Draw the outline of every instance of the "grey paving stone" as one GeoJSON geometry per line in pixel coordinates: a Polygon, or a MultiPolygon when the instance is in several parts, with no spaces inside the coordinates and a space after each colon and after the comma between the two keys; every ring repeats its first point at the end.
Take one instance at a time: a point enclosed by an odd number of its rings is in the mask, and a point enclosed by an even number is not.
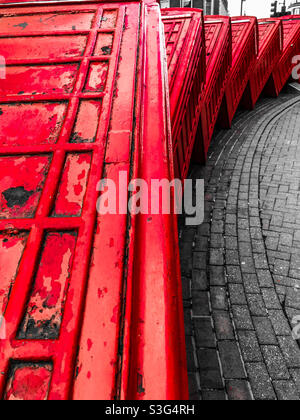
{"type": "Polygon", "coordinates": [[[241,269],[243,273],[251,273],[255,274],[256,273],[256,269],[255,268],[253,259],[250,257],[242,257],[241,260],[241,269]]]}
{"type": "Polygon", "coordinates": [[[192,350],[188,350],[186,351],[187,363],[187,368],[189,373],[196,372],[197,370],[195,359],[195,356],[193,351],[192,350]]]}
{"type": "Polygon", "coordinates": [[[208,223],[205,223],[201,224],[198,228],[198,236],[205,236],[209,237],[210,235],[210,224],[208,223]]]}
{"type": "Polygon", "coordinates": [[[276,380],[285,379],[290,379],[289,371],[288,370],[286,364],[279,347],[277,346],[262,346],[261,348],[267,368],[270,375],[272,379],[276,380]]]}
{"type": "Polygon", "coordinates": [[[243,285],[239,284],[229,284],[228,287],[229,291],[229,295],[231,304],[243,305],[248,303],[247,302],[245,294],[243,285]]]}
{"type": "Polygon", "coordinates": [[[190,401],[191,400],[200,400],[200,392],[199,387],[197,382],[197,378],[195,373],[188,373],[189,392],[190,401]]]}
{"type": "Polygon", "coordinates": [[[247,294],[247,298],[249,306],[250,313],[254,316],[265,316],[268,314],[267,313],[263,299],[261,295],[255,294],[247,294]]]}
{"type": "Polygon", "coordinates": [[[223,234],[218,233],[220,234],[213,233],[210,238],[210,246],[213,248],[224,248],[225,244],[225,240],[223,234]]]}
{"type": "Polygon", "coordinates": [[[233,266],[227,265],[226,268],[227,275],[227,279],[229,283],[238,283],[242,284],[243,283],[241,270],[239,266],[233,266]]]}
{"type": "Polygon", "coordinates": [[[191,336],[193,331],[192,326],[191,314],[191,310],[187,308],[184,308],[184,322],[185,332],[186,336],[191,336]]]}
{"type": "Polygon", "coordinates": [[[215,286],[210,288],[210,292],[212,309],[217,310],[227,310],[228,308],[228,303],[227,299],[226,290],[224,287],[215,286]]]}
{"type": "Polygon", "coordinates": [[[257,274],[258,281],[261,287],[274,287],[272,276],[269,270],[257,270],[256,274],[257,274]]]}
{"type": "Polygon", "coordinates": [[[235,250],[226,250],[225,258],[226,260],[226,264],[229,265],[239,265],[240,261],[239,260],[239,255],[237,251],[235,250]]]}
{"type": "Polygon", "coordinates": [[[300,393],[300,369],[296,368],[297,369],[289,369],[289,371],[294,382],[296,386],[299,393],[300,393]]]}
{"type": "Polygon", "coordinates": [[[249,382],[245,380],[228,380],[230,381],[226,381],[226,388],[229,400],[244,401],[254,400],[253,399],[252,393],[251,391],[249,382]]]}
{"type": "Polygon", "coordinates": [[[251,242],[239,242],[239,251],[241,258],[246,257],[251,257],[253,252],[252,249],[251,242]]]}
{"type": "Polygon", "coordinates": [[[233,340],[235,339],[233,327],[231,319],[228,312],[226,311],[214,311],[213,318],[216,332],[216,336],[218,340],[233,340]]]}
{"type": "Polygon", "coordinates": [[[221,235],[224,231],[224,222],[221,220],[213,220],[211,227],[211,232],[214,233],[221,233],[221,235]]]}
{"type": "Polygon", "coordinates": [[[278,337],[279,344],[281,349],[281,351],[284,357],[288,367],[293,368],[300,368],[300,350],[299,346],[295,340],[293,339],[291,335],[290,336],[280,337],[278,337]]]}
{"type": "Polygon", "coordinates": [[[201,270],[205,270],[206,268],[207,253],[205,252],[193,252],[193,268],[196,269],[201,270]]]}
{"type": "Polygon", "coordinates": [[[192,293],[192,311],[194,316],[205,316],[210,315],[209,301],[208,292],[194,291],[192,293]]]}
{"type": "Polygon", "coordinates": [[[237,250],[238,248],[238,244],[237,237],[235,236],[228,236],[226,237],[225,238],[225,248],[229,250],[237,250]]]}
{"type": "MultiPolygon", "coordinates": [[[[287,287],[286,289],[286,293],[285,306],[287,307],[296,309],[300,311],[300,290],[293,287],[287,287]]],[[[290,283],[292,283],[291,280],[290,283]]]]}
{"type": "Polygon", "coordinates": [[[271,321],[276,335],[287,336],[285,335],[290,336],[291,334],[291,329],[287,320],[282,310],[269,310],[269,318],[271,321]]]}
{"type": "Polygon", "coordinates": [[[190,278],[184,277],[182,277],[182,284],[183,298],[184,300],[188,300],[191,299],[191,282],[190,278]]]}
{"type": "Polygon", "coordinates": [[[276,259],[274,269],[274,274],[278,275],[287,276],[288,276],[290,267],[289,265],[289,261],[280,260],[276,259]]]}
{"type": "Polygon", "coordinates": [[[219,341],[219,349],[222,367],[223,373],[225,379],[242,379],[246,378],[246,376],[243,365],[240,353],[238,347],[236,343],[232,341],[219,341]]]}
{"type": "Polygon", "coordinates": [[[282,308],[280,302],[276,293],[274,289],[270,288],[263,288],[261,289],[264,302],[267,309],[280,309],[282,308]]]}
{"type": "Polygon", "coordinates": [[[253,254],[255,267],[257,269],[269,269],[269,267],[267,259],[265,254],[255,254],[255,253],[253,254]]]}
{"type": "Polygon", "coordinates": [[[195,239],[195,245],[194,249],[197,251],[207,251],[208,249],[208,237],[203,236],[195,235],[194,241],[195,239]]]}
{"type": "Polygon", "coordinates": [[[243,276],[243,281],[245,292],[248,294],[255,294],[260,293],[260,289],[257,278],[256,274],[248,274],[244,273],[243,276]]]}
{"type": "Polygon", "coordinates": [[[246,330],[252,330],[254,329],[248,307],[245,304],[244,306],[240,305],[232,305],[232,309],[234,321],[235,325],[237,329],[246,330]]]}
{"type": "Polygon", "coordinates": [[[198,361],[200,369],[200,381],[201,389],[223,389],[223,384],[221,376],[219,362],[216,350],[212,349],[201,349],[197,351],[198,355],[198,361]]]}
{"type": "Polygon", "coordinates": [[[212,321],[210,317],[206,318],[194,318],[193,320],[195,332],[196,346],[198,347],[211,348],[215,348],[216,346],[216,341],[215,334],[213,330],[212,321]]]}
{"type": "Polygon", "coordinates": [[[224,264],[224,257],[223,250],[221,249],[211,249],[210,252],[210,265],[216,265],[223,266],[224,264]]]}
{"type": "Polygon", "coordinates": [[[289,401],[294,400],[299,400],[300,398],[299,393],[296,386],[295,386],[294,382],[282,380],[283,381],[274,381],[274,386],[277,396],[279,400],[289,401]]]}
{"type": "Polygon", "coordinates": [[[256,332],[258,339],[259,344],[264,345],[276,345],[278,344],[272,324],[269,318],[267,317],[254,317],[252,318],[256,332]]]}
{"type": "Polygon", "coordinates": [[[210,284],[213,286],[225,286],[226,283],[225,278],[224,267],[222,266],[210,266],[210,284]]]}
{"type": "Polygon", "coordinates": [[[259,344],[256,335],[257,334],[253,331],[240,331],[239,330],[238,335],[241,351],[243,356],[243,360],[246,362],[259,362],[263,361],[263,360],[259,344]]]}
{"type": "Polygon", "coordinates": [[[246,368],[249,378],[251,386],[252,391],[256,400],[277,400],[276,395],[274,391],[270,377],[267,371],[264,363],[246,363],[246,368]]]}
{"type": "Polygon", "coordinates": [[[192,288],[193,290],[206,291],[208,290],[208,283],[207,274],[205,270],[193,270],[192,273],[192,288]]]}
{"type": "Polygon", "coordinates": [[[221,401],[226,400],[226,395],[224,391],[220,390],[208,390],[202,392],[202,396],[203,400],[208,401],[221,401]]]}
{"type": "Polygon", "coordinates": [[[180,236],[181,241],[186,242],[191,242],[193,243],[195,239],[196,233],[196,229],[194,228],[184,227],[184,228],[181,232],[181,238],[180,236]]]}

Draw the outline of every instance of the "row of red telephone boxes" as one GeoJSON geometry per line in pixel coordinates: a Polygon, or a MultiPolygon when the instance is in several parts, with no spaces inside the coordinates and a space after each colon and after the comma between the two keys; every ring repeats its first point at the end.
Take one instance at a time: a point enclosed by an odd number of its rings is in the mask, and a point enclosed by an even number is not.
{"type": "Polygon", "coordinates": [[[169,78],[171,105],[172,132],[175,172],[178,177],[186,178],[191,158],[197,161],[205,161],[212,136],[216,124],[222,128],[230,128],[234,117],[239,106],[252,110],[262,92],[272,97],[277,97],[291,76],[294,64],[293,59],[300,51],[300,16],[294,16],[258,20],[254,17],[243,17],[205,16],[204,21],[201,10],[194,9],[162,9],[162,18],[164,23],[169,71],[169,78]]]}

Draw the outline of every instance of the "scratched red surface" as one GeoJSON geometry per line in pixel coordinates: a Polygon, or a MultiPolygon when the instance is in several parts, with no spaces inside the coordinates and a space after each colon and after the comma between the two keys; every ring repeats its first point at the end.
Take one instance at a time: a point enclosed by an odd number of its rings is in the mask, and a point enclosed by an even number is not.
{"type": "Polygon", "coordinates": [[[99,195],[96,186],[103,175],[117,181],[121,170],[129,177],[137,174],[145,179],[173,177],[164,51],[158,5],[148,2],[106,3],[90,2],[6,6],[0,4],[0,53],[6,57],[7,79],[0,79],[0,306],[6,322],[6,339],[0,341],[0,398],[12,400],[46,399],[165,398],[187,398],[187,384],[176,220],[174,216],[145,215],[134,218],[126,214],[112,215],[96,215],[96,205],[99,195]],[[177,381],[171,374],[177,371],[177,381]]]}

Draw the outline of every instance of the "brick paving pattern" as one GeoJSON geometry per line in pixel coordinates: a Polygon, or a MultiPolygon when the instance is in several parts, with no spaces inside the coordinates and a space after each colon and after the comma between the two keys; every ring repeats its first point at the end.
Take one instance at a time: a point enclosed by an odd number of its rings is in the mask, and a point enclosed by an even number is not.
{"type": "Polygon", "coordinates": [[[300,322],[300,98],[296,93],[286,92],[277,99],[264,99],[260,101],[254,112],[239,112],[231,130],[217,132],[210,147],[207,163],[204,167],[192,165],[190,177],[205,180],[205,221],[200,227],[185,226],[183,217],[179,222],[180,245],[190,393],[191,399],[217,400],[300,400],[300,344],[292,337],[293,322],[300,322]]]}

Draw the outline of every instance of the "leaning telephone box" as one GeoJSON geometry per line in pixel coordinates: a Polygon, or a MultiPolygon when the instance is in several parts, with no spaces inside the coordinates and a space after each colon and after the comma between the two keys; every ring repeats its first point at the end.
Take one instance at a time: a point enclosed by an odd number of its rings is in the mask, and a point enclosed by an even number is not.
{"type": "Polygon", "coordinates": [[[176,9],[162,9],[162,20],[164,24],[168,66],[170,98],[170,105],[175,176],[185,180],[188,171],[199,119],[203,91],[205,83],[205,46],[203,16],[202,10],[194,9],[174,8],[176,9]]]}
{"type": "Polygon", "coordinates": [[[278,19],[261,19],[258,21],[259,37],[259,52],[254,70],[251,76],[244,94],[243,106],[248,109],[253,109],[268,80],[279,60],[282,54],[283,42],[283,30],[282,21],[278,19]]]}
{"type": "Polygon", "coordinates": [[[199,162],[203,162],[206,158],[208,150],[219,112],[232,63],[232,50],[231,31],[230,18],[222,16],[205,16],[205,23],[206,57],[206,83],[201,113],[193,155],[193,159],[199,162]]]}
{"type": "Polygon", "coordinates": [[[273,97],[277,97],[291,76],[293,68],[297,62],[293,64],[293,57],[299,55],[300,49],[300,16],[294,15],[296,16],[287,16],[279,18],[283,25],[283,50],[279,60],[276,65],[268,81],[265,91],[266,94],[273,97]]]}
{"type": "Polygon", "coordinates": [[[127,207],[129,197],[127,179],[142,178],[149,186],[152,178],[173,178],[173,173],[163,30],[158,5],[145,1],[117,2],[81,1],[0,5],[1,52],[6,62],[6,78],[0,80],[0,262],[0,310],[5,320],[5,337],[0,339],[0,398],[8,400],[83,399],[179,399],[188,397],[176,217],[172,215],[129,214],[127,207]]]}
{"type": "Polygon", "coordinates": [[[234,17],[231,19],[232,35],[232,65],[230,74],[222,104],[218,120],[218,124],[223,128],[230,128],[232,121],[237,110],[246,87],[255,65],[258,52],[258,36],[257,19],[254,17],[234,17]]]}

